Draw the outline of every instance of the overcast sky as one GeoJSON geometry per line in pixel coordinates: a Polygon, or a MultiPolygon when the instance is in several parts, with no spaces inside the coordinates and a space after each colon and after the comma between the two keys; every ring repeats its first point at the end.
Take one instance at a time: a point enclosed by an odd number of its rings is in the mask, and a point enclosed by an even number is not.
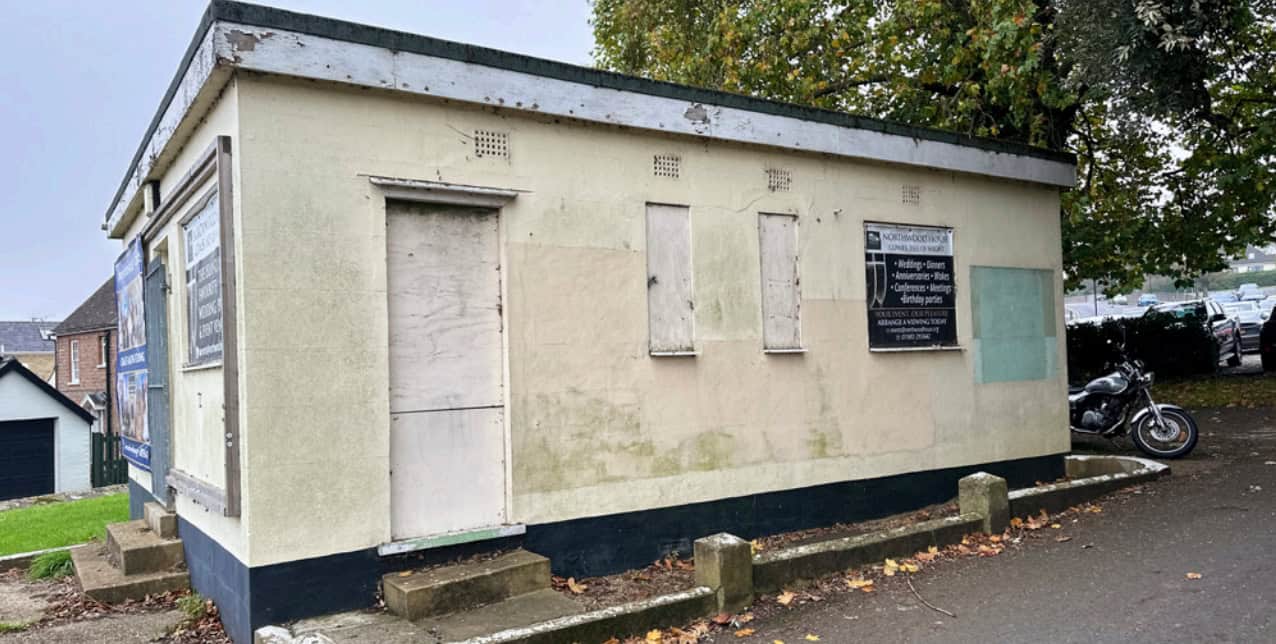
{"type": "MultiPolygon", "coordinates": [[[[0,0],[6,28],[0,43],[0,320],[32,318],[63,319],[110,275],[121,245],[100,231],[105,212],[199,22],[207,3],[197,0],[0,0]]],[[[591,44],[588,0],[258,0],[264,4],[580,64],[589,64],[591,44]]]]}

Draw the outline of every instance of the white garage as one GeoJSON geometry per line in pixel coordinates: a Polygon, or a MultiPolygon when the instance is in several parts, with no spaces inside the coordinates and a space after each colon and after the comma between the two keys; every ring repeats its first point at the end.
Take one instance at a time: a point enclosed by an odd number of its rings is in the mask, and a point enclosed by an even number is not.
{"type": "Polygon", "coordinates": [[[0,500],[54,493],[86,490],[90,488],[90,429],[93,416],[42,380],[14,358],[0,358],[0,500]]]}

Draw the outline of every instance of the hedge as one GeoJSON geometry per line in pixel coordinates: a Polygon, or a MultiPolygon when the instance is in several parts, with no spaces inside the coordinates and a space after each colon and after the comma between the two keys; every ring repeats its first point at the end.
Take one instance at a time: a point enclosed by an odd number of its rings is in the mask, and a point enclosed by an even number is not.
{"type": "Polygon", "coordinates": [[[1179,318],[1170,314],[1153,311],[1141,317],[1109,319],[1101,323],[1070,324],[1067,329],[1067,363],[1069,383],[1081,385],[1112,370],[1119,359],[1118,348],[1124,335],[1127,355],[1133,359],[1139,359],[1160,378],[1173,378],[1215,373],[1218,363],[1218,348],[1215,340],[1205,323],[1194,316],[1179,318]]]}

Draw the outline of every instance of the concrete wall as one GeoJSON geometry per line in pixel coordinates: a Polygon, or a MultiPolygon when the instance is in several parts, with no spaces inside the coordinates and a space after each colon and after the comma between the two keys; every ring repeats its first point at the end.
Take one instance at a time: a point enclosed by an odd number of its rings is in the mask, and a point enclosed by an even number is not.
{"type": "Polygon", "coordinates": [[[72,492],[91,489],[90,470],[90,423],[79,416],[21,375],[10,373],[0,379],[0,421],[46,419],[54,419],[54,435],[55,492],[72,492]]]}
{"type": "Polygon", "coordinates": [[[253,566],[374,546],[389,539],[388,392],[384,199],[367,174],[524,190],[500,215],[505,258],[511,470],[511,520],[533,524],[840,481],[1068,451],[1065,381],[1057,368],[1049,379],[975,385],[969,278],[974,265],[1034,268],[1052,271],[1056,298],[1062,297],[1058,193],[1048,187],[573,123],[240,73],[238,79],[241,191],[240,293],[246,516],[252,523],[249,563],[253,566]],[[867,351],[863,233],[864,220],[954,226],[960,351],[883,354],[867,351]],[[647,352],[644,206],[650,202],[689,205],[692,223],[697,358],[652,358],[647,352]],[[760,211],[798,215],[804,355],[766,355],[762,352],[757,221],[760,211]],[[510,133],[511,159],[475,158],[469,135],[477,127],[510,133]],[[652,177],[652,155],[680,154],[681,178],[652,177]],[[791,170],[791,192],[768,192],[765,169],[791,170]],[[901,203],[902,184],[920,185],[920,205],[901,203]]]}
{"type": "MultiPolygon", "coordinates": [[[[167,309],[169,348],[170,403],[172,422],[172,466],[217,487],[225,487],[225,453],[222,437],[224,425],[223,409],[224,391],[223,373],[220,365],[188,367],[187,312],[187,291],[184,274],[185,252],[179,221],[216,182],[213,178],[198,189],[192,202],[178,211],[158,233],[147,247],[147,263],[159,254],[165,258],[170,288],[167,309]]],[[[167,199],[176,185],[219,135],[230,135],[235,142],[239,139],[237,85],[232,81],[195,127],[160,180],[160,193],[167,199]]],[[[231,553],[246,563],[248,556],[246,517],[228,518],[207,510],[180,493],[177,497],[177,510],[184,519],[215,538],[231,553]]],[[[150,473],[129,464],[129,477],[148,490],[152,489],[150,473]]],[[[126,244],[143,229],[147,217],[137,217],[123,239],[126,244]]],[[[239,173],[235,171],[235,185],[239,186],[239,173]]],[[[237,188],[234,202],[239,213],[237,188]]]]}

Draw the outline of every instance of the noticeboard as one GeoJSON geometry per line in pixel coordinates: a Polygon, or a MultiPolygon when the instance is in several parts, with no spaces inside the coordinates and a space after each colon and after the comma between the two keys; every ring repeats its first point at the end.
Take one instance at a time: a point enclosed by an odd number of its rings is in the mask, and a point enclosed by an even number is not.
{"type": "Polygon", "coordinates": [[[120,422],[121,449],[123,456],[137,466],[149,470],[150,466],[150,439],[147,423],[147,400],[148,372],[144,307],[144,263],[140,237],[129,244],[115,264],[114,283],[117,303],[118,349],[116,370],[115,393],[120,422]]]}
{"type": "Polygon", "coordinates": [[[953,249],[953,229],[944,227],[865,223],[868,329],[869,349],[893,349],[940,348],[957,346],[953,249]]]}

